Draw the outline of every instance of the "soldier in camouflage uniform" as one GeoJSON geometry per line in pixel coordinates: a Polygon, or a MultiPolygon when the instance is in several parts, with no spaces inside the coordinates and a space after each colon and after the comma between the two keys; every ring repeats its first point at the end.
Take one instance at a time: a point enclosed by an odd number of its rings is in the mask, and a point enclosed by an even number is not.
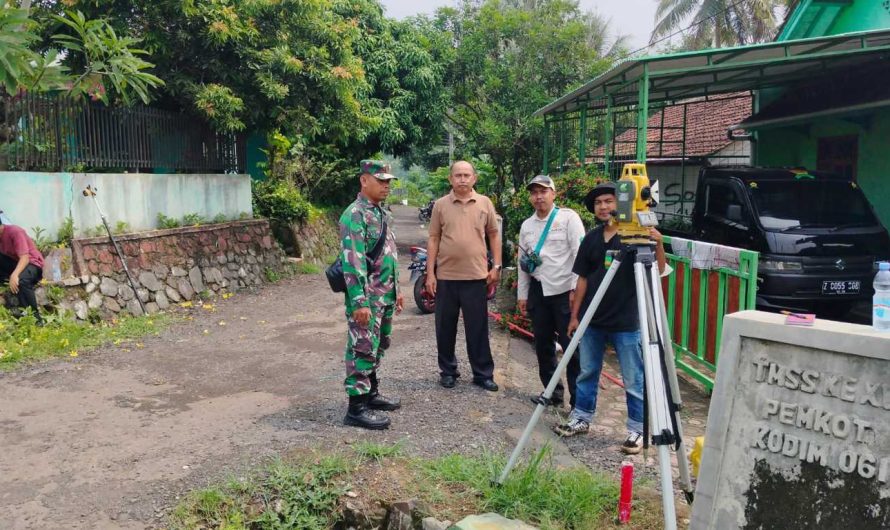
{"type": "Polygon", "coordinates": [[[391,180],[397,178],[388,173],[389,167],[381,161],[363,160],[360,172],[361,191],[354,202],[348,206],[340,217],[341,259],[347,289],[345,299],[348,333],[345,355],[346,375],[345,386],[349,401],[348,411],[344,419],[344,424],[371,429],[386,429],[390,423],[389,418],[374,411],[393,411],[400,407],[399,399],[383,397],[378,390],[377,368],[390,342],[393,315],[401,311],[404,299],[398,292],[397,248],[392,229],[392,220],[381,206],[389,193],[391,180]],[[368,257],[381,237],[385,238],[382,250],[372,262],[368,257]],[[387,226],[387,233],[383,233],[384,219],[387,226]]]}

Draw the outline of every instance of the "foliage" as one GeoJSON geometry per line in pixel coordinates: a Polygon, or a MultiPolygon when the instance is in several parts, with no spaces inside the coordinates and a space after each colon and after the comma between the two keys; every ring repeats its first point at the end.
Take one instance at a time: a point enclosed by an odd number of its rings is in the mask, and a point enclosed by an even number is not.
{"type": "Polygon", "coordinates": [[[292,183],[286,180],[271,180],[263,182],[253,182],[253,191],[254,211],[261,216],[287,223],[302,221],[307,218],[311,207],[310,203],[305,199],[298,188],[292,183]]]}
{"type": "Polygon", "coordinates": [[[213,217],[213,218],[211,222],[215,224],[219,224],[223,223],[228,222],[228,218],[225,214],[221,213],[220,213],[213,217]]]}
{"type": "Polygon", "coordinates": [[[206,220],[201,214],[192,212],[194,213],[188,213],[183,216],[182,226],[198,226],[206,223],[206,220]]]}
{"type": "Polygon", "coordinates": [[[232,528],[326,530],[335,522],[337,501],[348,490],[346,482],[349,473],[354,470],[354,461],[341,455],[328,455],[312,459],[306,458],[294,461],[279,460],[272,463],[255,478],[248,481],[231,480],[228,484],[201,490],[191,494],[171,515],[170,526],[173,530],[200,528],[232,528]]]}
{"type": "Polygon", "coordinates": [[[55,246],[55,242],[47,234],[46,230],[40,226],[36,226],[31,228],[32,234],[32,238],[37,248],[41,254],[46,255],[55,246]]]}
{"type": "Polygon", "coordinates": [[[115,235],[122,234],[130,232],[130,226],[128,222],[124,221],[118,221],[115,225],[114,231],[113,231],[115,235]]]}
{"type": "MultiPolygon", "coordinates": [[[[337,498],[350,490],[368,500],[369,505],[390,501],[388,495],[419,499],[437,518],[459,519],[467,513],[495,512],[532,523],[545,530],[592,530],[596,528],[619,528],[612,520],[618,495],[618,484],[614,479],[579,468],[557,468],[551,461],[551,451],[547,446],[526,462],[520,463],[501,486],[493,482],[505,463],[505,457],[488,453],[472,457],[456,454],[430,459],[404,457],[401,442],[391,445],[363,441],[353,445],[354,453],[319,454],[315,452],[286,460],[278,460],[249,479],[236,479],[192,493],[173,512],[169,526],[174,529],[199,528],[303,529],[333,528],[338,521],[337,498]],[[383,493],[372,486],[388,482],[392,488],[383,493]],[[357,481],[352,474],[360,470],[362,474],[357,481]],[[369,478],[368,471],[380,474],[369,478]]],[[[629,528],[652,528],[661,523],[661,513],[656,501],[635,500],[634,524],[629,528]]]]}
{"type": "Polygon", "coordinates": [[[157,215],[157,227],[160,229],[166,229],[179,228],[180,224],[179,220],[167,216],[160,212],[157,215]]]}
{"type": "Polygon", "coordinates": [[[423,465],[424,472],[437,483],[447,486],[464,488],[468,494],[473,494],[481,498],[479,502],[483,510],[497,512],[509,518],[517,518],[537,524],[544,528],[600,528],[596,521],[605,514],[613,512],[618,493],[617,483],[608,478],[592,474],[584,468],[557,469],[550,460],[551,449],[547,445],[528,461],[517,466],[501,486],[493,483],[492,478],[498,475],[505,465],[505,459],[500,455],[488,455],[472,458],[456,454],[437,459],[423,465]]]}
{"type": "Polygon", "coordinates": [[[452,91],[452,111],[447,118],[458,134],[457,159],[484,154],[489,155],[496,177],[494,188],[489,192],[499,195],[509,188],[518,187],[535,173],[542,157],[543,119],[532,116],[535,111],[572,88],[602,72],[611,64],[611,58],[622,49],[622,39],[617,39],[610,47],[606,21],[597,15],[580,11],[577,3],[563,0],[542,0],[534,2],[516,2],[497,0],[486,0],[480,4],[465,1],[459,8],[440,8],[432,24],[435,31],[447,33],[455,45],[454,57],[445,80],[452,91]]]}
{"type": "MultiPolygon", "coordinates": [[[[606,176],[595,172],[594,166],[586,166],[586,169],[573,169],[553,178],[557,191],[555,202],[558,207],[571,209],[578,213],[588,230],[593,228],[595,223],[595,217],[584,207],[583,200],[592,188],[604,181],[609,180],[606,176]]],[[[528,191],[523,187],[508,197],[505,218],[505,241],[518,241],[518,235],[522,222],[534,213],[534,209],[530,204],[528,191]]]]}
{"type": "Polygon", "coordinates": [[[61,247],[65,247],[70,246],[71,241],[74,239],[75,227],[73,217],[68,215],[62,225],[57,232],[57,244],[61,247]]]}
{"type": "Polygon", "coordinates": [[[89,96],[95,100],[109,101],[108,89],[125,103],[132,103],[134,95],[147,104],[151,97],[150,90],[164,85],[162,80],[148,71],[153,65],[138,57],[148,53],[135,47],[140,40],[126,36],[119,36],[104,18],[89,20],[79,11],[56,13],[38,12],[43,20],[38,22],[30,18],[27,10],[15,8],[11,0],[0,0],[0,41],[5,45],[0,48],[0,86],[12,95],[19,90],[51,90],[66,89],[69,94],[76,96],[89,96]],[[38,31],[47,24],[64,32],[45,39],[42,43],[38,31]],[[39,53],[35,48],[43,48],[39,53]]]}
{"type": "Polygon", "coordinates": [[[777,13],[792,4],[791,0],[753,0],[741,2],[734,0],[658,0],[658,7],[656,13],[656,24],[649,40],[653,42],[678,30],[683,27],[690,27],[689,31],[684,33],[681,49],[690,50],[750,44],[769,41],[773,39],[777,26],[777,13]]]}
{"type": "Polygon", "coordinates": [[[71,33],[61,33],[53,36],[53,40],[64,48],[70,56],[69,61],[82,63],[82,69],[78,69],[79,75],[70,83],[69,92],[76,94],[86,94],[97,100],[108,102],[106,82],[110,83],[114,90],[126,105],[133,103],[132,92],[146,105],[150,100],[150,89],[161,86],[165,83],[156,76],[147,72],[153,65],[139,57],[149,52],[135,47],[141,39],[119,35],[105,19],[87,20],[81,11],[68,11],[67,17],[57,16],[52,17],[71,33]]]}
{"type": "Polygon", "coordinates": [[[309,275],[321,273],[321,268],[318,264],[305,261],[303,261],[298,264],[297,269],[298,274],[305,274],[309,275]]]}
{"type": "Polygon", "coordinates": [[[12,368],[23,362],[29,362],[51,357],[67,356],[76,357],[82,352],[112,342],[118,344],[151,334],[158,334],[170,321],[170,317],[163,315],[136,317],[125,317],[93,324],[79,323],[72,319],[54,314],[44,314],[45,326],[39,327],[34,317],[29,315],[14,319],[5,307],[0,306],[0,370],[12,368]]]}
{"type": "Polygon", "coordinates": [[[267,282],[272,283],[276,283],[281,280],[281,274],[273,268],[266,267],[263,271],[267,282]]]}

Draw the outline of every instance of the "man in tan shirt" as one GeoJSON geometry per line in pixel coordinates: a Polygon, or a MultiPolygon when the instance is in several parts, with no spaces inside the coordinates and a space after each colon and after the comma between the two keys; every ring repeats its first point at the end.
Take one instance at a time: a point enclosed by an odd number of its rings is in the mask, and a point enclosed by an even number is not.
{"type": "Polygon", "coordinates": [[[450,193],[436,201],[432,212],[429,230],[427,288],[436,297],[435,310],[437,346],[441,385],[446,388],[453,388],[459,375],[455,351],[458,317],[463,312],[468,355],[473,374],[473,383],[489,391],[497,391],[498,387],[493,380],[494,365],[489,342],[487,307],[487,286],[498,281],[502,266],[501,245],[496,212],[490,200],[472,189],[478,177],[470,162],[458,161],[452,165],[449,180],[452,186],[450,193]],[[490,244],[494,266],[488,270],[486,236],[490,244]]]}

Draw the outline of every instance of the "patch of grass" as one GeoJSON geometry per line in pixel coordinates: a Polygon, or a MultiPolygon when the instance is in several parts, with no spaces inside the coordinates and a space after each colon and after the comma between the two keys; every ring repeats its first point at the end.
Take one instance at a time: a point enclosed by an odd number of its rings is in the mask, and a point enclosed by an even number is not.
{"type": "Polygon", "coordinates": [[[592,473],[584,468],[558,469],[550,462],[551,450],[546,446],[528,461],[516,467],[501,487],[492,483],[492,478],[499,475],[506,461],[502,455],[484,455],[480,457],[471,457],[455,454],[420,464],[421,472],[431,483],[447,485],[463,503],[476,501],[481,511],[493,511],[510,518],[516,518],[537,525],[543,530],[571,529],[585,530],[603,527],[603,523],[614,514],[618,496],[618,484],[610,478],[592,473]]]}
{"type": "Polygon", "coordinates": [[[515,468],[503,486],[495,486],[491,480],[501,472],[506,459],[503,455],[486,454],[471,456],[456,454],[429,460],[403,456],[402,440],[392,445],[363,441],[353,445],[351,453],[305,453],[288,461],[277,460],[250,480],[230,480],[225,484],[194,492],[175,510],[169,526],[174,529],[222,528],[279,529],[330,529],[338,521],[338,499],[349,491],[359,505],[377,506],[408,498],[420,499],[429,509],[429,515],[442,519],[458,520],[470,514],[492,511],[533,524],[544,530],[589,530],[607,528],[630,530],[657,528],[662,524],[658,494],[638,491],[631,525],[619,527],[615,521],[619,486],[614,479],[582,468],[559,469],[552,465],[550,449],[546,448],[515,468]]]}
{"type": "Polygon", "coordinates": [[[225,485],[204,489],[191,494],[172,513],[169,526],[173,530],[207,528],[232,529],[248,528],[255,529],[284,529],[327,530],[336,520],[338,499],[348,491],[347,479],[354,468],[354,462],[342,455],[315,455],[314,459],[307,456],[294,461],[276,460],[250,481],[230,481],[225,485]]]}
{"type": "Polygon", "coordinates": [[[402,455],[404,442],[401,440],[391,445],[381,444],[370,441],[362,441],[352,446],[353,450],[361,457],[367,459],[372,459],[379,463],[385,459],[402,455]]]}
{"type": "Polygon", "coordinates": [[[268,268],[264,268],[264,275],[268,283],[276,283],[281,280],[282,276],[279,272],[274,269],[266,267],[268,268]]]}
{"type": "Polygon", "coordinates": [[[318,274],[322,272],[321,266],[317,264],[312,262],[302,261],[297,266],[297,272],[300,274],[318,274]]]}
{"type": "Polygon", "coordinates": [[[12,369],[21,363],[35,361],[51,357],[71,356],[76,357],[81,352],[95,348],[107,343],[136,339],[148,335],[156,335],[172,321],[172,317],[164,314],[136,317],[121,317],[113,320],[94,323],[79,323],[72,319],[52,314],[44,315],[46,325],[38,328],[34,316],[28,315],[14,319],[6,308],[0,307],[0,370],[12,369]]]}

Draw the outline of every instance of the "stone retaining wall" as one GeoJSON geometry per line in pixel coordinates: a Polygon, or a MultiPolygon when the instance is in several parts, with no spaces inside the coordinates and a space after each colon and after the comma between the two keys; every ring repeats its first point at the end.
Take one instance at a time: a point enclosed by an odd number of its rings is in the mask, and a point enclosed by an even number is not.
{"type": "MultiPolygon", "coordinates": [[[[272,237],[268,222],[264,220],[247,220],[212,225],[161,230],[116,236],[137,289],[130,288],[119,257],[107,237],[76,239],[72,242],[74,276],[58,282],[67,288],[63,301],[57,303],[61,309],[72,309],[79,319],[86,319],[91,309],[106,316],[126,312],[137,315],[142,313],[137,297],[143,302],[150,313],[165,309],[172,303],[192,300],[202,292],[211,293],[233,291],[265,281],[265,269],[280,271],[285,256],[272,237]]],[[[46,287],[37,291],[43,305],[49,302],[46,287]]]]}

